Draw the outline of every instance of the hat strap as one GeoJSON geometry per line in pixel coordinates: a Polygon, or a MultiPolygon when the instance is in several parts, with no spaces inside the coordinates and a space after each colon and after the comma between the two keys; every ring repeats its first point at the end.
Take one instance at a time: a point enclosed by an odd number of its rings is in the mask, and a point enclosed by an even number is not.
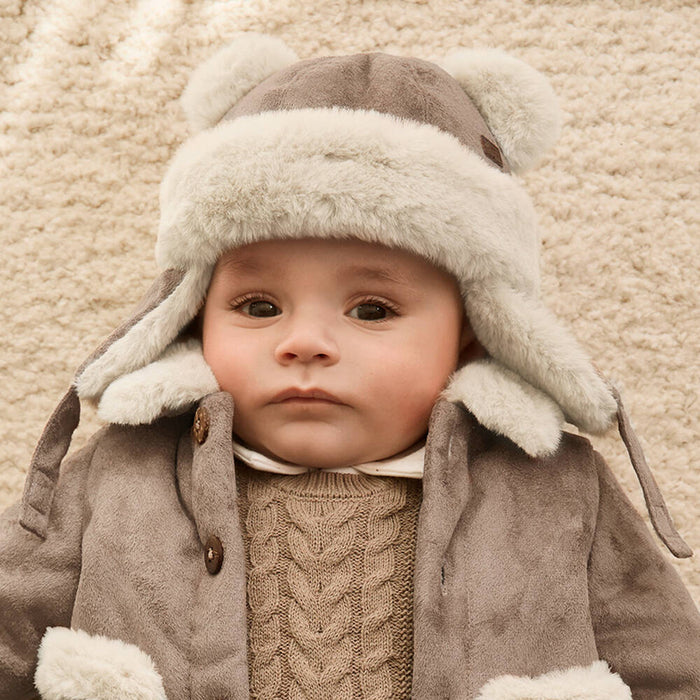
{"type": "Polygon", "coordinates": [[[620,394],[616,387],[610,383],[610,387],[617,403],[617,417],[619,433],[624,443],[642,489],[644,497],[653,527],[663,542],[676,558],[687,558],[693,556],[693,551],[680,535],[675,528],[660,490],[654,477],[645,459],[641,445],[632,427],[631,422],[624,408],[620,394]]]}
{"type": "Polygon", "coordinates": [[[80,420],[80,403],[75,387],[71,386],[54,410],[42,433],[31,460],[25,485],[21,504],[20,525],[45,540],[47,534],[50,512],[61,463],[69,448],[73,434],[80,420]]]}

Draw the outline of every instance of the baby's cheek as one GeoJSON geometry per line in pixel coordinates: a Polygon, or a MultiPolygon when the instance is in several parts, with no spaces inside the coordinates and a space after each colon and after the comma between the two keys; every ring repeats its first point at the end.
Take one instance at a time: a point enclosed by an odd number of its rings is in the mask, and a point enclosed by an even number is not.
{"type": "Polygon", "coordinates": [[[400,423],[404,430],[411,433],[423,431],[427,428],[428,421],[435,402],[442,388],[435,388],[433,384],[417,381],[414,377],[414,380],[394,385],[394,397],[393,406],[386,408],[385,413],[387,419],[396,423],[400,423]]]}
{"type": "Polygon", "coordinates": [[[404,384],[404,392],[405,400],[402,402],[405,408],[407,416],[411,418],[415,426],[422,426],[427,429],[427,425],[433,408],[456,366],[456,360],[439,363],[425,362],[421,368],[417,369],[412,379],[404,384]]]}

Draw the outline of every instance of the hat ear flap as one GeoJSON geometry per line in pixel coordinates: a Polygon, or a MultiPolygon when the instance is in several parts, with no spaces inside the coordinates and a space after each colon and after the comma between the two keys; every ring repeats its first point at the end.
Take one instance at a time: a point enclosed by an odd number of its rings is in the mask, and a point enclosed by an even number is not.
{"type": "Polygon", "coordinates": [[[564,417],[561,410],[551,397],[526,382],[519,376],[492,358],[472,360],[453,374],[447,387],[443,392],[443,397],[454,403],[462,403],[484,427],[498,434],[506,436],[532,457],[546,456],[554,453],[559,445],[564,417]]]}
{"type": "Polygon", "coordinates": [[[466,296],[465,305],[470,322],[478,340],[492,356],[532,385],[549,395],[562,409],[567,421],[590,433],[604,433],[612,424],[616,414],[617,405],[609,385],[596,371],[586,354],[574,338],[552,313],[537,300],[504,284],[472,284],[466,296]]]}
{"type": "Polygon", "coordinates": [[[195,317],[205,298],[212,270],[211,266],[207,268],[193,267],[185,272],[169,269],[163,272],[144,296],[129,319],[116,329],[81,366],[76,373],[73,383],[80,398],[96,401],[115,379],[140,369],[160,357],[181,331],[195,317]]]}
{"type": "Polygon", "coordinates": [[[197,402],[205,395],[219,391],[219,385],[211,369],[204,359],[201,342],[194,337],[183,341],[171,343],[158,359],[141,368],[117,378],[108,385],[101,396],[98,408],[98,416],[109,423],[137,425],[149,423],[163,415],[176,414],[197,402]]]}
{"type": "Polygon", "coordinates": [[[180,99],[180,103],[191,127],[193,134],[212,127],[247,93],[272,74],[298,61],[297,55],[281,39],[255,32],[244,32],[239,34],[227,45],[218,51],[194,70],[180,99]]]}
{"type": "Polygon", "coordinates": [[[495,137],[513,172],[520,173],[532,168],[554,145],[559,135],[561,118],[556,96],[546,77],[528,64],[498,49],[469,49],[457,48],[436,63],[454,78],[473,101],[495,137]]]}

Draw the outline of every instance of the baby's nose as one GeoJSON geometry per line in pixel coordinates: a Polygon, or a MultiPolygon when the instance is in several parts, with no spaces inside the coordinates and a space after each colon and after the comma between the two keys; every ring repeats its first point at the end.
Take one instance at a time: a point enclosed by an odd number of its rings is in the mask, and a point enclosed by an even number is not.
{"type": "Polygon", "coordinates": [[[306,320],[293,323],[275,348],[275,358],[282,364],[298,361],[305,363],[317,361],[323,364],[335,364],[339,358],[339,348],[329,328],[321,322],[306,320]]]}

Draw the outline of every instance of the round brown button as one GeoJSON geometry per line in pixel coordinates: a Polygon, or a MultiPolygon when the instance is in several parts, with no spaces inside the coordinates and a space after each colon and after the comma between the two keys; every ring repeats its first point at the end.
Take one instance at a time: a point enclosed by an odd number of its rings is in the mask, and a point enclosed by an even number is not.
{"type": "Polygon", "coordinates": [[[210,425],[209,414],[206,408],[200,406],[196,410],[192,428],[192,433],[194,438],[200,445],[204,443],[208,435],[210,425]]]}
{"type": "Polygon", "coordinates": [[[213,575],[217,574],[221,568],[223,561],[223,557],[224,553],[222,544],[218,537],[212,535],[207,540],[205,547],[205,564],[208,572],[213,575]]]}

